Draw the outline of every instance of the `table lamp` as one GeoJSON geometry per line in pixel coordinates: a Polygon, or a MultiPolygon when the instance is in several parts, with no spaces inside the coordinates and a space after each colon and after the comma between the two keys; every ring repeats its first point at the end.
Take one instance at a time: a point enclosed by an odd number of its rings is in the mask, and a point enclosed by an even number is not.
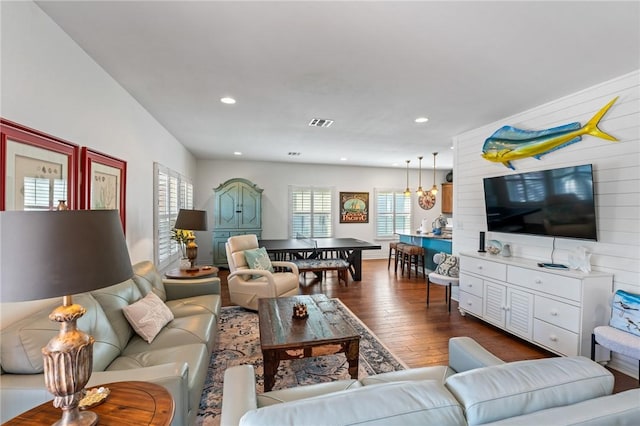
{"type": "Polygon", "coordinates": [[[116,210],[67,210],[63,211],[0,211],[0,302],[14,302],[63,296],[63,304],[49,315],[50,320],[60,322],[60,331],[42,350],[44,361],[44,377],[47,388],[54,396],[54,406],[62,409],[62,417],[55,425],[96,425],[99,416],[90,411],[79,412],[78,405],[85,393],[85,386],[91,376],[94,338],[78,329],[75,322],[86,312],[83,307],[72,302],[72,295],[94,290],[122,282],[132,277],[133,273],[119,214],[116,210]]]}
{"type": "Polygon", "coordinates": [[[195,236],[193,231],[203,231],[207,230],[207,224],[206,211],[202,210],[193,210],[181,209],[178,214],[174,228],[178,229],[191,231],[186,243],[186,255],[190,262],[190,268],[186,271],[198,271],[199,267],[195,267],[195,263],[197,256],[197,250],[198,246],[195,242],[195,236]]]}

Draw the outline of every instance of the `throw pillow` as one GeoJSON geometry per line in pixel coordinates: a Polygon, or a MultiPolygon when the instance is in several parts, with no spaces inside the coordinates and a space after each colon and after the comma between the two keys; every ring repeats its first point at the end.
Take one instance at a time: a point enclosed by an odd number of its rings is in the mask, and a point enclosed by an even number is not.
{"type": "Polygon", "coordinates": [[[123,313],[130,324],[139,336],[149,343],[151,343],[165,325],[174,319],[174,315],[162,300],[154,292],[149,292],[145,297],[130,305],[123,307],[123,313]]]}
{"type": "Polygon", "coordinates": [[[640,324],[640,295],[631,293],[621,290],[617,290],[614,295],[612,303],[612,313],[609,325],[615,328],[640,336],[640,329],[637,324],[640,324]]]}
{"type": "MultiPolygon", "coordinates": [[[[261,247],[256,249],[245,250],[244,253],[247,264],[250,269],[265,270],[273,273],[274,269],[272,265],[268,254],[265,248],[261,247]]],[[[257,274],[254,278],[258,278],[257,274]]]]}
{"type": "Polygon", "coordinates": [[[441,257],[441,262],[437,265],[436,269],[436,273],[446,276],[453,277],[459,277],[459,262],[456,256],[444,253],[440,253],[441,257]]]}

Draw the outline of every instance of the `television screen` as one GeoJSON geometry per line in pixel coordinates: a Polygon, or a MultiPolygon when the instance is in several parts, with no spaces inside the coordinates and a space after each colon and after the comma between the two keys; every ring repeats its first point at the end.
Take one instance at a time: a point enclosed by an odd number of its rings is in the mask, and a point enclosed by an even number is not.
{"type": "Polygon", "coordinates": [[[515,174],[484,179],[485,202],[488,231],[539,235],[582,239],[597,240],[596,219],[593,188],[592,165],[584,165],[515,174]]]}

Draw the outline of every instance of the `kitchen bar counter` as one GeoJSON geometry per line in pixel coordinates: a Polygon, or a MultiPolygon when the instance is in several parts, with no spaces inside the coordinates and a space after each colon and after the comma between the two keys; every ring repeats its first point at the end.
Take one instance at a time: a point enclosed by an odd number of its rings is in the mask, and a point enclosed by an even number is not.
{"type": "Polygon", "coordinates": [[[436,266],[432,259],[434,255],[439,252],[444,252],[450,254],[452,253],[452,243],[451,238],[444,238],[441,236],[431,234],[413,233],[400,233],[400,242],[414,245],[424,247],[426,251],[426,267],[431,270],[434,270],[436,266]]]}

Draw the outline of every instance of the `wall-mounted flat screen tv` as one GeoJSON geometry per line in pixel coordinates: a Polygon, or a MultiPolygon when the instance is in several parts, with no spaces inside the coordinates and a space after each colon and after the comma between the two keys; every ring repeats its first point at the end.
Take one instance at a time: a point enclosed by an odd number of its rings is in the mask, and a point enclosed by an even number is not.
{"type": "Polygon", "coordinates": [[[592,164],[513,174],[504,176],[484,178],[484,189],[487,225],[488,231],[527,234],[593,240],[597,240],[596,217],[593,185],[592,164]]]}

